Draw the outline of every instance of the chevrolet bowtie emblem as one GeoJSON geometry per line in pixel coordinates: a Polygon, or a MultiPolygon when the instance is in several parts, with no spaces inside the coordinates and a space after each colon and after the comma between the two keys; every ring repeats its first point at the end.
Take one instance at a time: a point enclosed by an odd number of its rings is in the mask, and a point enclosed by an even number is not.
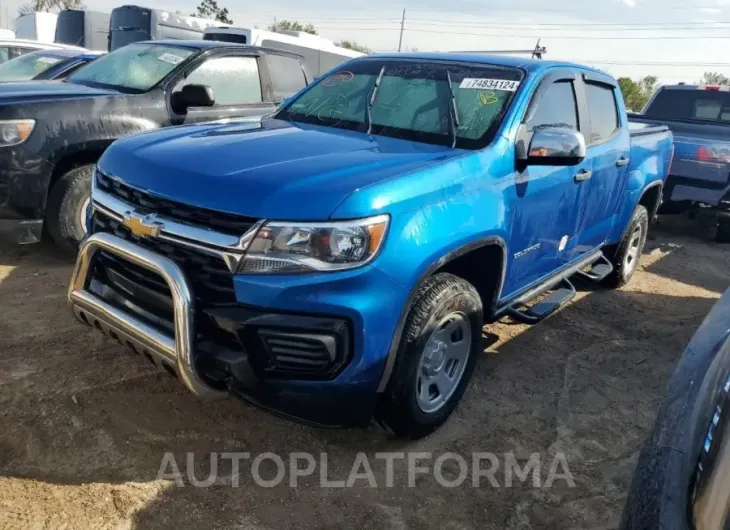
{"type": "Polygon", "coordinates": [[[141,215],[133,211],[129,212],[126,212],[123,218],[123,225],[130,229],[133,234],[138,237],[157,237],[164,226],[164,224],[158,221],[156,214],[141,215]]]}

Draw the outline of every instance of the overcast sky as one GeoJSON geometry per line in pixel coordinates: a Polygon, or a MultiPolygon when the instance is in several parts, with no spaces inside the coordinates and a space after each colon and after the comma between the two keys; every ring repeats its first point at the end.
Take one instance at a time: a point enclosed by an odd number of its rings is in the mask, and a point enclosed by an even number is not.
{"type": "MultiPolygon", "coordinates": [[[[539,35],[548,51],[546,58],[577,61],[599,67],[617,76],[640,77],[647,74],[657,75],[664,82],[696,82],[705,70],[719,71],[730,77],[730,61],[727,51],[730,40],[730,0],[555,0],[550,1],[520,0],[499,2],[492,0],[402,0],[398,3],[382,0],[352,3],[329,0],[268,0],[264,2],[236,2],[232,0],[218,0],[220,5],[228,8],[236,25],[266,27],[274,18],[314,23],[321,35],[334,40],[351,39],[378,51],[397,50],[402,9],[407,9],[403,49],[436,50],[488,50],[533,48],[539,35]]],[[[144,6],[191,13],[199,1],[192,0],[157,0],[144,6]]],[[[122,3],[118,0],[83,0],[89,10],[109,11],[122,3]]],[[[0,0],[0,4],[13,19],[21,0],[0,0]]]]}

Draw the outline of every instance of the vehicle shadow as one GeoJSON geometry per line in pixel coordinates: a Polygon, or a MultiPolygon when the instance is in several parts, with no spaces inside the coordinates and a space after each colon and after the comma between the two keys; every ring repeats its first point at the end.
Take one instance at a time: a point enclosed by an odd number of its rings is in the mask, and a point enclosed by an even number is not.
{"type": "Polygon", "coordinates": [[[666,278],[670,278],[685,284],[697,286],[716,293],[722,293],[730,284],[730,245],[714,242],[714,232],[699,220],[694,220],[684,216],[664,216],[659,218],[659,223],[652,227],[645,251],[649,256],[645,270],[653,274],[666,278]],[[672,253],[672,259],[661,259],[665,253],[672,253]],[[659,259],[652,259],[651,254],[656,254],[659,259]]]}
{"type": "MultiPolygon", "coordinates": [[[[485,351],[460,406],[443,428],[420,442],[393,441],[377,427],[361,430],[318,430],[274,417],[238,400],[201,402],[186,392],[176,380],[107,339],[75,322],[64,300],[72,262],[45,246],[0,252],[0,305],[3,311],[0,326],[0,497],[12,510],[0,513],[0,526],[27,527],[36,524],[102,527],[129,524],[139,529],[193,527],[224,528],[489,528],[566,527],[603,528],[616,526],[635,463],[635,455],[649,429],[672,369],[689,339],[716,299],[700,288],[727,279],[727,272],[702,269],[714,278],[696,277],[697,284],[642,271],[626,289],[582,291],[574,302],[535,328],[498,323],[485,328],[485,351]],[[374,454],[383,453],[432,453],[419,463],[433,469],[436,456],[452,451],[467,460],[469,478],[457,488],[445,487],[429,472],[409,481],[407,459],[395,459],[392,487],[388,487],[385,463],[374,454]],[[282,482],[272,488],[257,484],[250,461],[266,452],[280,456],[286,465],[282,482]],[[513,477],[508,487],[504,453],[511,452],[522,466],[536,453],[540,458],[541,488],[513,477]],[[326,480],[347,480],[359,453],[365,453],[378,487],[361,478],[351,487],[322,487],[322,453],[327,454],[326,480]],[[497,488],[482,478],[480,487],[472,487],[472,453],[489,451],[498,457],[497,488]],[[290,453],[303,452],[315,457],[315,471],[291,488],[290,453]],[[557,453],[564,454],[575,488],[562,479],[545,488],[545,479],[557,453]],[[249,456],[234,475],[230,459],[220,459],[223,452],[247,452],[249,456]],[[159,478],[160,472],[172,473],[171,458],[184,476],[184,487],[159,478]],[[218,479],[208,487],[194,487],[213,471],[218,479]],[[211,466],[211,454],[219,455],[211,466]]],[[[276,464],[268,458],[259,469],[262,480],[272,480],[277,474],[276,464]]],[[[686,258],[675,252],[666,252],[645,268],[686,258]]],[[[443,477],[452,481],[460,472],[452,459],[444,465],[443,477]]],[[[661,265],[671,273],[680,266],[670,263],[661,265]]]]}

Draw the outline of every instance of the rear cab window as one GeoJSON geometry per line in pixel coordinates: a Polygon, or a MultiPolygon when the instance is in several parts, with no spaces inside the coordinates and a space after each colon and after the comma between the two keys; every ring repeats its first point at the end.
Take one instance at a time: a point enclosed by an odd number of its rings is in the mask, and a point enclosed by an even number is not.
{"type": "Polygon", "coordinates": [[[718,90],[706,90],[692,87],[684,89],[665,88],[660,90],[644,111],[644,116],[657,119],[696,120],[714,122],[718,124],[730,124],[730,92],[718,90]]]}

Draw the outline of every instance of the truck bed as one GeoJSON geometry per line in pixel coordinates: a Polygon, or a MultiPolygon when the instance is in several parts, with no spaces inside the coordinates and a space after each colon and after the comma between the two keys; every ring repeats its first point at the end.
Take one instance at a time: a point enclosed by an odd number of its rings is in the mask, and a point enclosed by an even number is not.
{"type": "Polygon", "coordinates": [[[632,115],[629,115],[629,129],[631,138],[636,137],[665,132],[669,130],[669,127],[665,125],[656,123],[649,123],[632,120],[632,115]]]}

